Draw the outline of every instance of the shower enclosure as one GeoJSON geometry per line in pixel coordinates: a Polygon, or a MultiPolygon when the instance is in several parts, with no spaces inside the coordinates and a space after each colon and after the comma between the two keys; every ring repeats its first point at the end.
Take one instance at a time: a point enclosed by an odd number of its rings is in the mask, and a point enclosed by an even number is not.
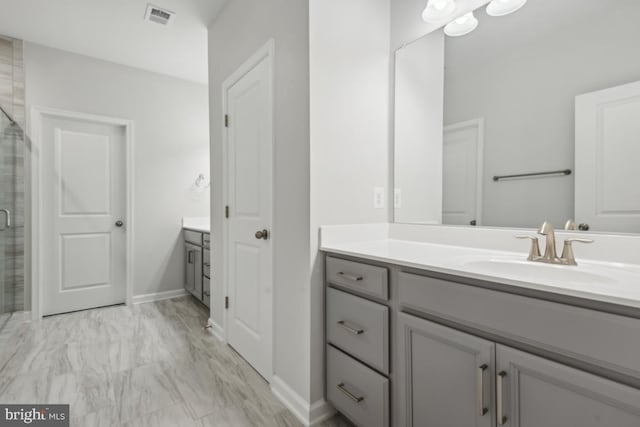
{"type": "Polygon", "coordinates": [[[24,140],[24,134],[22,129],[3,108],[0,112],[0,329],[4,326],[14,312],[24,310],[24,140]]]}
{"type": "Polygon", "coordinates": [[[0,331],[14,314],[29,308],[25,306],[25,184],[25,143],[27,140],[24,132],[25,120],[25,78],[23,56],[23,41],[0,35],[0,331]]]}

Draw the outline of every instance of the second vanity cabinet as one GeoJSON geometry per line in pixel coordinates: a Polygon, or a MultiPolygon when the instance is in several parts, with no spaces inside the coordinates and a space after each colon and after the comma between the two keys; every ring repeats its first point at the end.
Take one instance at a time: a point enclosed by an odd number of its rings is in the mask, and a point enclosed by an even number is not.
{"type": "Polygon", "coordinates": [[[327,255],[326,262],[327,399],[358,426],[467,427],[494,427],[498,426],[529,427],[640,427],[640,317],[634,312],[616,313],[616,307],[544,294],[521,293],[509,286],[349,258],[327,255]]]}
{"type": "Polygon", "coordinates": [[[188,229],[184,229],[185,249],[185,289],[193,295],[197,299],[208,307],[210,303],[210,234],[188,229]]]}

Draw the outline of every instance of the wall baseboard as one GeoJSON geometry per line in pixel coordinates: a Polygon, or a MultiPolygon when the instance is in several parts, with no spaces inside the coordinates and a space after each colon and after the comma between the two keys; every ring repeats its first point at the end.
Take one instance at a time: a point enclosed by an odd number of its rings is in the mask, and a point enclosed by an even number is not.
{"type": "Polygon", "coordinates": [[[133,297],[133,304],[138,304],[151,302],[163,300],[176,298],[188,295],[188,292],[184,289],[176,289],[178,290],[165,291],[156,293],[137,295],[133,297]]]}
{"type": "Polygon", "coordinates": [[[209,327],[208,330],[210,333],[220,341],[224,343],[225,341],[224,334],[224,330],[221,325],[220,325],[215,322],[210,318],[209,318],[207,323],[209,327]]]}
{"type": "Polygon", "coordinates": [[[309,418],[310,419],[309,426],[312,427],[318,425],[323,422],[334,416],[337,412],[333,406],[327,401],[323,398],[315,402],[310,405],[309,418]]]}
{"type": "Polygon", "coordinates": [[[273,376],[271,382],[271,392],[302,422],[304,426],[312,427],[333,416],[337,412],[326,400],[322,399],[310,404],[298,394],[287,384],[283,380],[277,376],[273,376]]]}

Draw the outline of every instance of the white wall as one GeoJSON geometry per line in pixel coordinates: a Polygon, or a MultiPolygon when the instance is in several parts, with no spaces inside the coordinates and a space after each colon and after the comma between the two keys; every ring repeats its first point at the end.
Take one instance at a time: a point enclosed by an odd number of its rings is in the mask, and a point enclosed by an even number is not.
{"type": "Polygon", "coordinates": [[[219,272],[212,277],[212,320],[221,326],[223,322],[223,269],[222,244],[223,216],[222,99],[221,86],[223,81],[271,38],[275,40],[274,159],[274,222],[272,231],[274,250],[274,373],[307,403],[310,398],[309,369],[309,333],[310,329],[309,308],[309,17],[308,2],[296,0],[234,0],[229,2],[209,28],[210,113],[211,132],[212,198],[212,254],[213,270],[219,272]]]}
{"type": "Polygon", "coordinates": [[[135,121],[135,185],[134,192],[135,214],[135,259],[134,296],[183,288],[184,279],[183,248],[181,233],[181,217],[209,216],[209,197],[207,192],[196,194],[189,190],[199,173],[209,174],[208,145],[208,115],[207,86],[197,84],[30,43],[25,43],[25,58],[27,97],[27,108],[38,106],[129,119],[135,121]]]}
{"type": "Polygon", "coordinates": [[[390,0],[310,0],[311,129],[311,264],[312,268],[311,289],[311,402],[321,399],[324,391],[323,348],[324,307],[323,300],[323,258],[317,253],[319,226],[335,224],[385,222],[389,220],[389,209],[374,209],[373,200],[374,187],[379,186],[389,190],[388,167],[389,147],[390,11],[390,0]]]}
{"type": "Polygon", "coordinates": [[[395,171],[394,188],[399,194],[400,203],[395,209],[394,222],[408,223],[441,224],[443,212],[443,138],[444,70],[444,32],[436,31],[395,52],[395,116],[394,155],[395,171]]]}
{"type": "MultiPolygon", "coordinates": [[[[547,219],[559,227],[568,219],[574,217],[574,176],[552,178],[508,181],[496,183],[491,180],[492,175],[574,168],[574,140],[575,96],[589,92],[640,80],[640,56],[638,52],[640,25],[628,25],[628,16],[640,16],[640,3],[626,0],[620,7],[610,8],[598,16],[575,14],[572,20],[542,34],[531,32],[528,43],[512,44],[505,40],[506,49],[494,42],[491,50],[478,52],[472,57],[464,49],[465,39],[447,40],[447,70],[445,78],[445,125],[481,117],[485,117],[484,198],[484,225],[530,227],[547,219]]],[[[481,20],[480,25],[490,26],[509,25],[518,15],[500,20],[488,18],[481,20]]],[[[545,3],[527,5],[528,8],[550,8],[553,2],[549,0],[545,3]]],[[[536,17],[543,13],[532,9],[522,9],[521,18],[527,12],[536,17]]],[[[477,45],[482,45],[482,39],[470,41],[477,45]]]]}

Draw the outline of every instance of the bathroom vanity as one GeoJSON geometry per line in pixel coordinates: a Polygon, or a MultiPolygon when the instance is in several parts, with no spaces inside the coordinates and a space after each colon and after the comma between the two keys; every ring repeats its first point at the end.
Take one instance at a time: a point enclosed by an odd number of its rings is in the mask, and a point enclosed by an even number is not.
{"type": "Polygon", "coordinates": [[[185,249],[185,289],[193,295],[197,299],[209,307],[211,298],[210,283],[211,274],[210,263],[210,234],[206,229],[195,227],[188,228],[184,226],[183,230],[185,249]]]}
{"type": "MultiPolygon", "coordinates": [[[[604,285],[596,277],[597,266],[540,266],[525,262],[526,255],[434,244],[385,239],[354,244],[335,242],[324,244],[326,284],[326,397],[335,407],[359,426],[582,426],[636,427],[640,425],[640,301],[637,290],[606,293],[617,286],[612,283],[604,285]],[[513,261],[513,269],[525,268],[521,279],[500,270],[508,258],[513,261]],[[496,271],[477,269],[483,259],[496,264],[496,271]],[[543,278],[555,276],[557,271],[561,281],[543,278]],[[572,269],[563,278],[561,269],[572,269]],[[574,286],[574,282],[584,281],[584,286],[574,286]]],[[[623,280],[640,279],[640,270],[631,269],[623,280]]],[[[627,283],[629,287],[637,286],[638,281],[627,283]]]]}
{"type": "Polygon", "coordinates": [[[628,27],[624,22],[630,16],[640,16],[640,4],[630,0],[612,4],[593,0],[502,0],[470,2],[462,0],[429,0],[421,18],[431,24],[422,37],[398,48],[394,54],[393,180],[390,184],[394,224],[322,227],[321,248],[325,254],[326,398],[359,426],[472,427],[514,426],[529,427],[640,427],[640,191],[631,183],[640,181],[640,96],[638,35],[607,29],[628,27]],[[552,225],[566,228],[557,237],[552,225]],[[505,14],[495,10],[514,5],[505,14]],[[443,15],[430,21],[431,13],[443,15]]]}

